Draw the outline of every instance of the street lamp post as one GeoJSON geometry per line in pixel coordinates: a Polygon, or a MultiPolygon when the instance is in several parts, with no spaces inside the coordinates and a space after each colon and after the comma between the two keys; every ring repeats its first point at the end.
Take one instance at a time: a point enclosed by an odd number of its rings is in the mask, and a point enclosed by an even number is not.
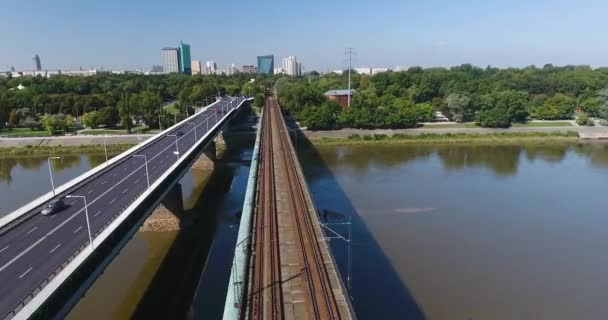
{"type": "Polygon", "coordinates": [[[66,198],[82,198],[84,202],[85,206],[85,213],[87,225],[88,233],[90,242],[92,249],[95,249],[93,242],[92,237],[89,219],[88,208],[87,202],[85,196],[71,195],[67,195],[66,198]]]}
{"type": "Polygon", "coordinates": [[[176,155],[178,161],[179,159],[179,155],[178,140],[178,136],[174,134],[171,134],[166,136],[171,136],[175,137],[175,141],[176,151],[174,152],[176,155]]]}
{"type": "Polygon", "coordinates": [[[177,124],[177,115],[178,114],[174,113],[174,124],[177,124]]]}
{"type": "Polygon", "coordinates": [[[197,128],[196,130],[197,124],[196,126],[195,122],[187,122],[190,124],[194,126],[195,139],[195,143],[198,139],[197,138],[197,128]]]}
{"type": "Polygon", "coordinates": [[[148,169],[148,163],[146,155],[141,155],[135,154],[137,155],[133,155],[133,157],[143,157],[145,162],[146,175],[148,188],[150,188],[149,172],[148,169]]]}
{"type": "Polygon", "coordinates": [[[162,107],[162,103],[160,104],[159,115],[159,130],[162,131],[161,117],[163,108],[162,107]]]}
{"type": "Polygon", "coordinates": [[[56,156],[52,157],[48,157],[48,160],[47,158],[49,172],[51,185],[53,194],[53,198],[54,197],[56,196],[54,184],[52,172],[51,165],[51,161],[50,160],[60,159],[60,157],[56,156]]]}
{"type": "Polygon", "coordinates": [[[106,167],[108,164],[108,157],[106,144],[107,134],[104,134],[104,149],[105,157],[106,167]]]}

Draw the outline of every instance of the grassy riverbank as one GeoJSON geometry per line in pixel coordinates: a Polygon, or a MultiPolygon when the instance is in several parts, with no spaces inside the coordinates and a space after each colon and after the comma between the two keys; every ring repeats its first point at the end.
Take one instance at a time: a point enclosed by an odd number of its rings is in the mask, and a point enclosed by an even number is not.
{"type": "Polygon", "coordinates": [[[493,133],[451,133],[443,134],[425,133],[417,135],[403,134],[395,134],[391,136],[380,134],[362,135],[352,135],[347,138],[322,138],[310,139],[314,144],[355,144],[378,143],[458,143],[481,142],[504,143],[527,142],[536,142],[540,143],[549,142],[574,142],[579,140],[577,132],[571,131],[565,132],[550,132],[546,133],[540,132],[515,132],[493,133]]]}
{"type": "MultiPolygon", "coordinates": [[[[104,148],[103,144],[99,145],[64,146],[37,146],[15,147],[0,148],[0,158],[8,156],[46,155],[80,154],[83,153],[104,153],[104,148]]],[[[107,144],[107,153],[116,154],[125,151],[133,146],[133,144],[107,144]]]]}

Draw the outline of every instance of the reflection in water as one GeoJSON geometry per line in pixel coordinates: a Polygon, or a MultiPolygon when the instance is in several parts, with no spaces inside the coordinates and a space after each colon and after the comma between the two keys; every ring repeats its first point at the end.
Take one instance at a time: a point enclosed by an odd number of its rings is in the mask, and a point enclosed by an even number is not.
{"type": "MultiPolygon", "coordinates": [[[[299,152],[315,202],[321,213],[334,211],[354,215],[352,294],[357,315],[362,319],[602,319],[608,314],[605,304],[608,281],[604,275],[608,260],[606,252],[608,217],[605,213],[608,201],[602,194],[608,180],[608,144],[534,144],[528,145],[410,145],[317,146],[318,159],[310,152],[299,152]],[[372,258],[369,251],[370,246],[378,250],[372,258]],[[388,260],[391,267],[383,266],[388,260]]],[[[340,245],[332,242],[332,248],[339,264],[345,259],[340,245]]]]}
{"type": "MultiPolygon", "coordinates": [[[[38,197],[50,191],[51,189],[47,160],[49,155],[32,155],[34,156],[0,157],[0,202],[2,205],[0,209],[0,216],[7,214],[38,197]]],[[[51,160],[51,166],[55,187],[65,183],[105,161],[105,154],[89,154],[75,155],[73,154],[61,156],[61,159],[51,160]]],[[[112,153],[109,157],[115,156],[112,153]]]]}
{"type": "MultiPolygon", "coordinates": [[[[447,145],[375,145],[371,147],[367,145],[330,146],[322,145],[316,147],[321,151],[331,149],[332,152],[323,153],[323,161],[330,167],[337,164],[346,164],[356,173],[366,173],[370,168],[375,167],[384,169],[399,166],[411,161],[421,161],[435,155],[441,160],[442,167],[446,170],[459,170],[465,168],[486,168],[498,175],[512,175],[516,174],[523,156],[527,161],[541,160],[547,162],[558,163],[564,159],[568,153],[574,152],[589,159],[594,166],[603,167],[608,166],[608,144],[593,143],[583,144],[559,144],[495,145],[472,144],[466,145],[457,144],[447,145]]],[[[304,162],[311,159],[311,154],[302,152],[299,156],[304,162]]],[[[315,168],[309,168],[313,176],[315,168]]]]}

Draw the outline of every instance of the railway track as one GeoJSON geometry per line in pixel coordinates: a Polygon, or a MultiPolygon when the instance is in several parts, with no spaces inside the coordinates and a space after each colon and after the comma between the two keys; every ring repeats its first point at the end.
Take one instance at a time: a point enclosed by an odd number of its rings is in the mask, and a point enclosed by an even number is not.
{"type": "Polygon", "coordinates": [[[314,211],[309,204],[305,188],[298,172],[298,167],[289,138],[289,133],[276,100],[269,97],[266,101],[264,120],[262,126],[261,164],[258,173],[259,179],[257,189],[257,208],[253,226],[248,295],[245,302],[246,312],[240,313],[243,319],[283,319],[292,312],[300,312],[295,318],[320,319],[343,319],[333,289],[322,248],[324,244],[322,232],[311,215],[314,211]],[[289,228],[293,245],[291,250],[297,265],[302,268],[297,275],[302,291],[303,300],[304,308],[285,309],[284,294],[294,294],[283,292],[283,281],[293,281],[293,279],[282,279],[279,222],[277,207],[280,200],[287,215],[282,220],[289,228]],[[282,195],[278,200],[277,191],[282,195]]]}

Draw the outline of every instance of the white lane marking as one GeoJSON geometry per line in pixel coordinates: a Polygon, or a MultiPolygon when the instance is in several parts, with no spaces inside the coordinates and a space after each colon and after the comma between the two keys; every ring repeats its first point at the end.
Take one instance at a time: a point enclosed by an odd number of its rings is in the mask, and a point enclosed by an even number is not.
{"type": "Polygon", "coordinates": [[[93,192],[93,189],[91,189],[86,193],[89,194],[93,192]]]}
{"type": "Polygon", "coordinates": [[[9,248],[10,245],[5,246],[2,250],[1,248],[0,253],[4,251],[8,248],[9,248]]]}
{"type": "Polygon", "coordinates": [[[124,190],[123,190],[122,194],[126,194],[124,193],[128,192],[129,189],[127,188],[124,190]]]}
{"type": "Polygon", "coordinates": [[[56,250],[61,246],[61,243],[59,244],[51,250],[50,251],[49,253],[52,253],[56,250]]]}
{"type": "Polygon", "coordinates": [[[34,268],[31,267],[24,272],[24,273],[19,276],[19,280],[20,279],[22,278],[34,268]]]}
{"type": "Polygon", "coordinates": [[[141,180],[138,179],[136,180],[135,180],[134,184],[136,184],[141,180]]]}
{"type": "MultiPolygon", "coordinates": [[[[0,272],[1,272],[36,246],[49,236],[56,232],[60,228],[66,224],[70,221],[77,215],[84,211],[84,208],[78,211],[71,216],[49,232],[47,235],[42,237],[32,244],[27,248],[1,267],[0,268],[0,272]]],[[[134,174],[133,172],[109,188],[103,193],[93,200],[91,203],[92,204],[106,195],[113,189],[134,174]]],[[[156,158],[170,148],[172,148],[174,144],[173,143],[162,150],[153,157],[150,161],[156,158]]],[[[146,165],[144,164],[137,169],[143,168],[146,165]]],[[[114,199],[109,203],[111,204],[117,199],[114,199]]],[[[112,175],[116,177],[116,174],[112,175]]]]}
{"type": "Polygon", "coordinates": [[[33,228],[26,233],[27,234],[29,234],[36,230],[38,227],[37,226],[33,228]]]}
{"type": "Polygon", "coordinates": [[[47,237],[44,236],[27,248],[27,249],[23,251],[12,259],[12,260],[8,262],[0,268],[0,272],[7,268],[9,266],[15,261],[41,242],[47,237]]]}
{"type": "Polygon", "coordinates": [[[82,229],[84,227],[82,225],[80,226],[76,229],[75,229],[74,233],[76,233],[82,229]]]}
{"type": "Polygon", "coordinates": [[[101,213],[103,211],[101,210],[98,211],[92,216],[95,217],[101,213]]]}

